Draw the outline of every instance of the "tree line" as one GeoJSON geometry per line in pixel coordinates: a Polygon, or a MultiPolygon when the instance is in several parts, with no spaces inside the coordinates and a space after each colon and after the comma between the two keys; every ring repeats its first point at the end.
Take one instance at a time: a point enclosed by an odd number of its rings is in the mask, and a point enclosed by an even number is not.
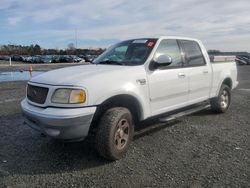
{"type": "Polygon", "coordinates": [[[32,55],[30,56],[37,55],[81,55],[79,54],[86,55],[84,54],[93,55],[97,55],[103,52],[105,49],[100,48],[96,49],[87,49],[75,48],[73,44],[71,42],[66,49],[51,49],[41,48],[40,45],[36,44],[27,45],[20,45],[12,44],[0,45],[0,55],[32,55]]]}

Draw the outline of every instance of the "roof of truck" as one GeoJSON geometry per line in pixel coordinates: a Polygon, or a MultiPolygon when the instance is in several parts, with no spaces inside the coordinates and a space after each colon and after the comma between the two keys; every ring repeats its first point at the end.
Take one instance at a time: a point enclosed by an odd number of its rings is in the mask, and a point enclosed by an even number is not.
{"type": "Polygon", "coordinates": [[[188,37],[176,36],[160,36],[156,38],[161,39],[176,39],[189,40],[200,41],[197,39],[188,37]]]}
{"type": "Polygon", "coordinates": [[[197,39],[189,37],[175,36],[171,36],[165,35],[167,36],[158,36],[148,37],[134,38],[128,40],[136,40],[141,39],[139,40],[146,39],[161,39],[159,40],[166,39],[172,39],[187,40],[191,40],[195,41],[199,43],[201,43],[201,41],[197,39]]]}

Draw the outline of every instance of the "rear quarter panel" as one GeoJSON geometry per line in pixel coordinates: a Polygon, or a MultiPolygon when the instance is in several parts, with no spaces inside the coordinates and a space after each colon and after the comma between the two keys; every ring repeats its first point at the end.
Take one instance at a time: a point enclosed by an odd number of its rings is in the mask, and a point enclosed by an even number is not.
{"type": "Polygon", "coordinates": [[[237,85],[237,70],[236,63],[234,62],[222,62],[218,63],[211,63],[211,64],[213,71],[212,87],[211,88],[210,98],[217,96],[219,92],[221,86],[223,82],[226,78],[230,78],[232,81],[232,89],[234,89],[237,85]]]}

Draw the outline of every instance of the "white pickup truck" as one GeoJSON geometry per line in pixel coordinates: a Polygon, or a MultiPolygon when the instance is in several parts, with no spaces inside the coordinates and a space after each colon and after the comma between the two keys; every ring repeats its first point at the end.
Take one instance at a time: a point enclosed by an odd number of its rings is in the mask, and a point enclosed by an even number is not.
{"type": "Polygon", "coordinates": [[[120,42],[110,47],[91,64],[59,69],[44,73],[32,78],[27,84],[27,96],[21,103],[23,113],[25,121],[29,126],[53,138],[69,140],[81,140],[91,133],[95,133],[97,151],[104,157],[113,160],[119,159],[124,156],[133,137],[134,127],[138,122],[153,117],[168,120],[195,111],[194,109],[201,109],[209,105],[213,111],[221,113],[226,112],[230,104],[231,98],[231,90],[238,86],[236,62],[211,63],[206,50],[199,40],[188,38],[163,36],[165,37],[136,39],[120,42]]]}

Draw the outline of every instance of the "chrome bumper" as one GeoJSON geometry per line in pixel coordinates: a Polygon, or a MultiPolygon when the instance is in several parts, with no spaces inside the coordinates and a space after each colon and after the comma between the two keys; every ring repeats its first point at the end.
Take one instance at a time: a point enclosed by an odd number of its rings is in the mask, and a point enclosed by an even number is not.
{"type": "Polygon", "coordinates": [[[76,108],[55,108],[51,107],[45,108],[37,107],[28,103],[26,99],[21,102],[21,106],[24,118],[25,123],[34,129],[51,137],[59,139],[65,139],[69,140],[76,139],[81,139],[87,136],[89,131],[90,125],[92,121],[93,116],[96,110],[96,107],[76,108]]]}

